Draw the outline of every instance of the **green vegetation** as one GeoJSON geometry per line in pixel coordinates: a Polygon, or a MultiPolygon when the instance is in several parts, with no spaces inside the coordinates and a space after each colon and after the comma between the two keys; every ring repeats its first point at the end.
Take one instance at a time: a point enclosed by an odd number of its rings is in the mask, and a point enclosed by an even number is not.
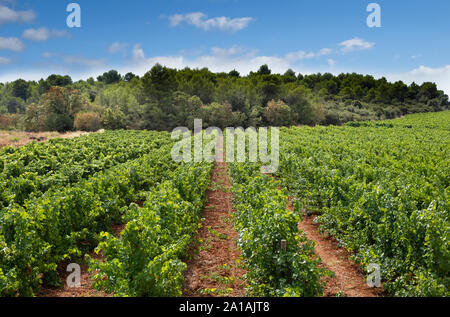
{"type": "Polygon", "coordinates": [[[168,133],[123,131],[104,134],[97,134],[72,140],[56,140],[48,143],[32,144],[16,150],[9,148],[3,149],[0,154],[3,172],[1,198],[4,205],[0,212],[0,296],[31,296],[39,290],[41,284],[60,285],[60,281],[57,274],[57,266],[65,261],[78,259],[96,246],[101,237],[103,231],[112,231],[112,223],[119,222],[126,207],[140,199],[143,192],[147,192],[166,178],[166,173],[173,170],[178,166],[171,160],[170,151],[173,143],[168,133]]]}
{"type": "MultiPolygon", "coordinates": [[[[445,112],[409,115],[396,120],[349,122],[342,126],[281,128],[280,168],[274,178],[261,174],[259,163],[230,163],[228,170],[231,179],[235,213],[229,217],[238,232],[237,244],[243,255],[236,263],[247,269],[248,296],[320,296],[324,292],[321,277],[330,273],[319,267],[320,260],[314,256],[314,246],[297,227],[304,210],[317,214],[321,229],[334,236],[343,247],[350,251],[363,270],[371,263],[380,264],[384,289],[394,296],[449,296],[450,186],[450,110],[445,112]],[[293,211],[286,207],[289,195],[294,200],[293,211]]],[[[121,130],[92,134],[74,139],[54,139],[46,143],[32,143],[20,148],[6,147],[0,150],[0,296],[35,296],[43,285],[61,286],[60,269],[68,263],[88,260],[95,287],[118,296],[181,296],[189,246],[196,245],[200,249],[211,248],[212,239],[230,239],[229,235],[207,228],[212,236],[205,241],[196,240],[208,187],[224,191],[222,182],[210,184],[211,163],[175,163],[170,156],[174,141],[167,132],[121,130]],[[88,257],[94,250],[102,254],[101,260],[88,257]],[[116,225],[124,226],[120,235],[113,231],[116,225]]],[[[234,290],[203,288],[198,294],[228,296],[234,290]]],[[[214,274],[213,279],[228,287],[234,281],[214,274]]],[[[269,102],[269,108],[283,109],[281,102],[269,102]]],[[[268,117],[276,121],[276,111],[268,117]]]]}
{"type": "Polygon", "coordinates": [[[73,184],[90,177],[96,173],[113,167],[117,164],[124,163],[129,160],[136,159],[149,152],[171,142],[169,133],[130,131],[112,131],[104,133],[94,134],[74,139],[53,139],[46,143],[32,143],[17,149],[6,147],[0,150],[0,188],[2,193],[0,197],[0,207],[5,207],[12,203],[23,205],[24,201],[30,197],[36,197],[40,196],[51,188],[58,188],[73,184]]]}
{"type": "Polygon", "coordinates": [[[320,259],[313,259],[314,245],[298,230],[299,214],[286,210],[287,196],[285,192],[277,190],[277,183],[267,176],[261,175],[258,164],[249,164],[237,163],[230,166],[230,175],[232,179],[235,208],[235,227],[239,234],[238,245],[242,251],[245,265],[248,270],[246,277],[249,284],[249,296],[320,296],[324,290],[320,279],[326,272],[319,268],[320,259]],[[286,241],[286,249],[282,250],[281,243],[282,239],[286,241]]]}
{"type": "Polygon", "coordinates": [[[278,175],[291,195],[299,200],[305,208],[318,214],[322,228],[336,237],[342,246],[355,253],[354,257],[365,269],[369,263],[379,263],[385,289],[394,296],[449,296],[450,252],[449,248],[450,234],[450,167],[449,163],[450,141],[450,111],[438,113],[407,116],[401,119],[378,122],[351,123],[343,127],[283,128],[281,132],[280,165],[278,175]]]}
{"type": "Polygon", "coordinates": [[[181,260],[187,256],[188,247],[194,240],[206,196],[205,192],[209,185],[209,175],[212,163],[193,165],[182,165],[168,176],[168,180],[155,188],[146,196],[146,202],[141,209],[135,203],[124,209],[123,221],[127,224],[119,239],[108,233],[102,233],[102,242],[97,246],[97,251],[102,250],[105,261],[91,260],[90,271],[100,271],[95,277],[95,286],[117,296],[182,296],[183,271],[188,267],[181,260]]]}
{"type": "Polygon", "coordinates": [[[291,70],[282,75],[272,73],[266,65],[244,77],[235,71],[228,73],[213,73],[206,69],[191,69],[175,70],[157,64],[141,78],[130,73],[123,76],[113,70],[93,79],[75,82],[68,76],[53,75],[38,82],[19,79],[10,83],[0,84],[0,128],[34,131],[66,131],[76,129],[90,131],[99,128],[111,129],[160,130],[170,130],[179,126],[192,127],[194,118],[202,118],[205,126],[216,126],[222,128],[229,126],[276,126],[304,124],[311,125],[319,124],[336,125],[351,121],[392,119],[409,113],[442,111],[448,108],[449,98],[432,83],[426,82],[419,86],[414,83],[408,86],[402,82],[389,83],[385,78],[378,79],[353,73],[335,76],[329,73],[308,75],[296,74],[291,70]]]}

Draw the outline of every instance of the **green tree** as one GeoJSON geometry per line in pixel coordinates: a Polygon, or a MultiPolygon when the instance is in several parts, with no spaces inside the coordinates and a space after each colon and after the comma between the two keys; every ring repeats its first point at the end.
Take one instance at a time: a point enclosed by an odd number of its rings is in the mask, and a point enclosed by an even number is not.
{"type": "Polygon", "coordinates": [[[234,70],[231,71],[227,74],[231,77],[238,78],[240,78],[240,73],[238,71],[234,70]]]}
{"type": "Polygon", "coordinates": [[[130,72],[128,73],[124,76],[124,81],[129,82],[134,78],[137,76],[131,72],[130,72]]]}
{"type": "Polygon", "coordinates": [[[217,127],[223,129],[230,126],[234,125],[235,119],[234,114],[233,114],[231,105],[227,103],[223,104],[214,102],[209,105],[202,107],[201,111],[204,122],[204,127],[213,127],[211,126],[217,127]]]}
{"type": "Polygon", "coordinates": [[[22,79],[18,79],[12,83],[12,95],[15,97],[23,99],[24,101],[28,101],[27,100],[30,95],[29,88],[30,86],[28,82],[22,79]]]}
{"type": "Polygon", "coordinates": [[[284,74],[283,76],[283,80],[285,83],[294,82],[297,80],[296,74],[295,73],[292,69],[288,69],[284,74]]]}
{"type": "Polygon", "coordinates": [[[211,102],[213,100],[214,90],[215,88],[214,83],[209,80],[208,77],[204,76],[204,74],[198,73],[192,77],[192,78],[189,83],[190,91],[191,95],[195,95],[199,97],[202,101],[202,102],[206,104],[211,102]]]}
{"type": "Polygon", "coordinates": [[[102,116],[103,122],[103,124],[106,129],[113,130],[123,129],[126,127],[125,124],[125,116],[119,106],[115,105],[114,106],[106,108],[102,116]]]}
{"type": "Polygon", "coordinates": [[[121,75],[115,70],[111,70],[108,72],[103,73],[103,75],[97,77],[97,80],[106,84],[111,84],[116,83],[121,81],[121,75]]]}
{"type": "Polygon", "coordinates": [[[175,76],[176,70],[161,66],[160,64],[156,64],[151,70],[144,75],[142,80],[144,92],[149,100],[159,102],[163,100],[161,99],[168,98],[177,88],[177,84],[175,76]]]}
{"type": "Polygon", "coordinates": [[[52,74],[46,80],[49,86],[55,86],[64,87],[72,84],[73,82],[70,76],[64,76],[52,74]]]}
{"type": "Polygon", "coordinates": [[[75,114],[81,111],[86,107],[87,103],[79,90],[73,90],[68,88],[58,87],[51,87],[47,93],[43,97],[42,103],[47,113],[53,113],[63,115],[67,115],[73,119],[74,119],[75,114]]]}
{"type": "Polygon", "coordinates": [[[271,74],[271,70],[269,68],[267,64],[263,64],[265,65],[262,65],[259,69],[257,73],[260,75],[269,75],[271,74]]]}

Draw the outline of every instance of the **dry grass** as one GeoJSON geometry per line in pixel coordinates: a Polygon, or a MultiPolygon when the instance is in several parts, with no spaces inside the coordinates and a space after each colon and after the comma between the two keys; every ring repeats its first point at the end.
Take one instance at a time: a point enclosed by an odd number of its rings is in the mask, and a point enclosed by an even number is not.
{"type": "Polygon", "coordinates": [[[19,147],[34,141],[39,142],[44,142],[54,138],[73,138],[89,134],[88,132],[82,132],[80,131],[64,133],[52,132],[41,132],[37,133],[18,131],[0,131],[0,148],[7,146],[19,147]]]}

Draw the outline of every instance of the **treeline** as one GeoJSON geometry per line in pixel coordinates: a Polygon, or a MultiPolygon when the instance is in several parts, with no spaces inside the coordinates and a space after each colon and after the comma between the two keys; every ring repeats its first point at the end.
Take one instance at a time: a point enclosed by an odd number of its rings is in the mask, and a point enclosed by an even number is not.
{"type": "Polygon", "coordinates": [[[420,85],[413,83],[409,86],[400,81],[391,84],[384,78],[379,79],[354,73],[335,76],[329,73],[307,75],[297,74],[290,69],[283,74],[273,74],[267,65],[262,65],[258,71],[242,77],[236,70],[226,73],[214,73],[205,68],[176,70],[157,64],[141,78],[131,73],[122,75],[113,69],[98,77],[74,82],[69,76],[53,75],[37,82],[20,79],[10,83],[0,84],[0,129],[22,129],[30,131],[53,131],[112,129],[131,129],[170,130],[178,126],[192,127],[194,118],[202,118],[205,126],[215,126],[223,128],[229,126],[260,126],[273,125],[277,126],[303,124],[312,125],[318,124],[337,125],[350,121],[389,119],[412,113],[439,111],[448,109],[450,98],[433,83],[427,82],[420,85]]]}

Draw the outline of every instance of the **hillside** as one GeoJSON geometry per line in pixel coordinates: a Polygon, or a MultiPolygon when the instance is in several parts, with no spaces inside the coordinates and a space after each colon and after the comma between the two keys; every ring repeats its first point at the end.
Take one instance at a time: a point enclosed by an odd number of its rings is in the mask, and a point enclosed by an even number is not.
{"type": "Polygon", "coordinates": [[[141,78],[131,73],[123,75],[113,70],[95,78],[75,82],[68,76],[53,75],[38,82],[19,79],[10,83],[0,84],[0,129],[15,129],[31,131],[70,131],[74,129],[92,131],[100,129],[170,130],[179,126],[192,127],[194,118],[202,118],[205,126],[216,126],[222,128],[229,126],[276,126],[329,124],[338,125],[351,121],[378,120],[397,118],[407,114],[423,112],[433,112],[448,109],[449,103],[448,96],[438,89],[434,83],[426,82],[419,86],[414,83],[408,86],[402,82],[389,83],[385,78],[378,79],[353,73],[335,76],[329,73],[308,75],[297,74],[290,69],[281,75],[272,73],[266,65],[246,76],[241,76],[236,70],[229,73],[213,73],[206,68],[174,70],[157,64],[141,78]]]}

